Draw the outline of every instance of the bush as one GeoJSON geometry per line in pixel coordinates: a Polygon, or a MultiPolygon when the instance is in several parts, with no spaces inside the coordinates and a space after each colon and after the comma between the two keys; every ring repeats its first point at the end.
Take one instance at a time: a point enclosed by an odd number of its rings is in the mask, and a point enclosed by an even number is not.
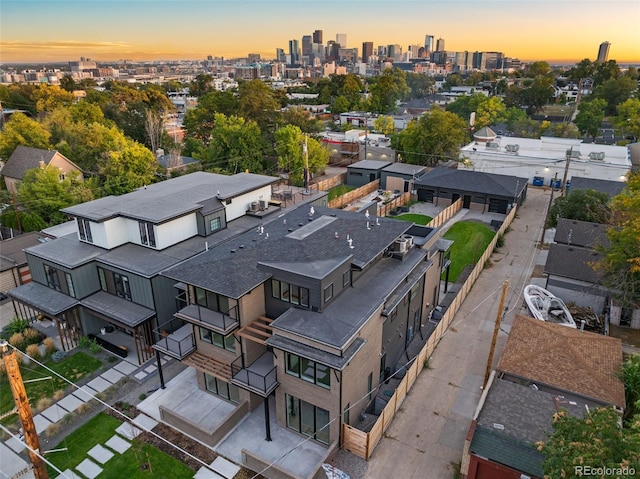
{"type": "Polygon", "coordinates": [[[92,405],[88,402],[84,402],[78,406],[75,411],[79,414],[83,414],[89,411],[92,407],[92,405]]]}
{"type": "Polygon", "coordinates": [[[504,246],[505,240],[504,234],[499,234],[496,241],[496,248],[500,248],[504,246]]]}
{"type": "Polygon", "coordinates": [[[139,400],[142,401],[146,399],[147,397],[148,396],[144,393],[143,393],[139,395],[139,400]]]}
{"type": "Polygon", "coordinates": [[[44,398],[39,399],[37,403],[36,408],[38,411],[42,411],[48,408],[53,405],[53,401],[52,399],[47,397],[42,397],[44,398]]]}
{"type": "Polygon", "coordinates": [[[91,345],[91,341],[88,337],[84,336],[81,336],[78,342],[78,347],[83,348],[87,348],[91,345]]]}
{"type": "Polygon", "coordinates": [[[67,413],[62,417],[60,422],[63,424],[67,424],[71,423],[74,417],[74,414],[70,412],[68,413],[67,413]]]}
{"type": "Polygon", "coordinates": [[[28,320],[19,318],[15,316],[11,321],[5,328],[6,333],[9,335],[16,333],[21,333],[27,328],[29,324],[28,320]]]}
{"type": "Polygon", "coordinates": [[[29,344],[31,345],[27,346],[26,351],[27,356],[28,356],[33,359],[39,359],[40,357],[40,353],[39,346],[36,344],[29,344]]]}
{"type": "Polygon", "coordinates": [[[12,334],[9,340],[9,343],[16,348],[21,349],[24,343],[24,337],[22,333],[18,332],[17,332],[13,334],[12,334]]]}
{"type": "Polygon", "coordinates": [[[63,360],[67,355],[68,354],[64,351],[55,351],[51,356],[54,362],[59,362],[63,360]]]}
{"type": "Polygon", "coordinates": [[[58,401],[64,398],[65,394],[65,391],[63,390],[57,390],[53,395],[53,399],[56,401],[58,401]]]}
{"type": "Polygon", "coordinates": [[[118,361],[118,358],[114,356],[110,356],[107,358],[107,362],[112,363],[118,361]]]}
{"type": "Polygon", "coordinates": [[[46,435],[49,439],[50,438],[56,435],[60,432],[61,426],[57,423],[51,423],[45,430],[45,437],[46,435]]]}
{"type": "Polygon", "coordinates": [[[101,351],[101,347],[95,340],[90,342],[89,349],[91,353],[96,354],[101,351]]]}
{"type": "Polygon", "coordinates": [[[53,354],[56,350],[55,340],[54,339],[50,337],[46,337],[43,341],[43,345],[45,346],[46,354],[51,355],[49,354],[53,354]]]}
{"type": "Polygon", "coordinates": [[[39,332],[33,328],[28,327],[24,330],[22,334],[23,334],[25,341],[29,344],[39,343],[40,341],[40,336],[41,336],[39,332]]]}

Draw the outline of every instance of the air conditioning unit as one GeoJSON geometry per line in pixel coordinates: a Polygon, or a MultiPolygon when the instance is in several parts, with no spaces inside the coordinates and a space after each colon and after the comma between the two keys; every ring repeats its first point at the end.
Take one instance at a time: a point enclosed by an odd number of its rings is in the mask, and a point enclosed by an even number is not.
{"type": "Polygon", "coordinates": [[[263,200],[260,200],[259,203],[259,208],[262,212],[263,211],[267,208],[267,202],[263,200]]]}
{"type": "Polygon", "coordinates": [[[580,158],[580,150],[576,148],[572,148],[566,151],[566,156],[572,158],[572,159],[576,158],[580,158]]]}
{"type": "Polygon", "coordinates": [[[409,249],[410,246],[406,238],[401,237],[401,238],[396,239],[392,245],[392,249],[391,247],[392,252],[397,253],[405,254],[409,249]]]}
{"type": "Polygon", "coordinates": [[[411,248],[413,244],[413,236],[406,234],[405,234],[401,236],[401,239],[404,239],[406,242],[407,246],[407,250],[411,248]]]}
{"type": "Polygon", "coordinates": [[[486,148],[489,149],[497,150],[499,148],[499,144],[496,142],[487,142],[486,144],[486,148]]]}
{"type": "Polygon", "coordinates": [[[589,158],[590,160],[594,160],[603,161],[605,158],[605,152],[593,152],[589,153],[589,158]]]}
{"type": "Polygon", "coordinates": [[[509,144],[505,146],[505,151],[511,153],[517,153],[519,150],[519,145],[517,144],[509,144]]]}
{"type": "Polygon", "coordinates": [[[259,203],[255,201],[251,203],[250,210],[253,212],[255,212],[259,210],[259,203]]]}

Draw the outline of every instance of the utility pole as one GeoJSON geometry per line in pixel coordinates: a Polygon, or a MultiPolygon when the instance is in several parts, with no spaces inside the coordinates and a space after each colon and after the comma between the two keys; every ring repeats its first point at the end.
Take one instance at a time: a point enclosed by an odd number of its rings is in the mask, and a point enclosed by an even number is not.
{"type": "Polygon", "coordinates": [[[305,163],[304,172],[304,186],[305,188],[304,193],[309,195],[309,176],[308,153],[308,136],[305,132],[304,138],[304,142],[303,149],[305,163]]]}
{"type": "Polygon", "coordinates": [[[367,160],[368,138],[368,112],[365,112],[365,145],[364,150],[365,156],[364,160],[367,160]]]}
{"type": "Polygon", "coordinates": [[[492,367],[493,358],[499,330],[501,321],[503,315],[503,311],[506,295],[508,289],[509,281],[505,280],[503,284],[503,289],[499,307],[498,310],[491,344],[482,389],[486,387],[490,374],[492,367]]]}
{"type": "Polygon", "coordinates": [[[552,207],[553,198],[555,189],[555,185],[557,181],[557,171],[552,182],[551,194],[550,197],[549,202],[545,216],[545,219],[543,224],[542,233],[540,240],[540,247],[542,247],[544,243],[544,238],[546,230],[546,225],[547,225],[551,207],[552,207]]]}
{"type": "Polygon", "coordinates": [[[569,167],[570,165],[573,148],[572,146],[567,152],[566,157],[566,163],[563,177],[562,186],[561,196],[564,197],[566,196],[566,183],[568,175],[569,167]]]}
{"type": "Polygon", "coordinates": [[[49,479],[45,463],[39,455],[40,451],[39,439],[36,430],[26,392],[19,368],[13,349],[9,348],[7,341],[1,339],[0,344],[0,353],[3,358],[8,378],[22,426],[25,440],[29,450],[29,456],[33,465],[34,475],[36,479],[49,479]]]}

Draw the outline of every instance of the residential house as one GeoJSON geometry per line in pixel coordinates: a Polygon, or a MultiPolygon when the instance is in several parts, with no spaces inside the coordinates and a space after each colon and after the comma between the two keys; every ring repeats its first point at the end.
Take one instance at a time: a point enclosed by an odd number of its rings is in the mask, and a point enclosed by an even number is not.
{"type": "Polygon", "coordinates": [[[389,191],[410,192],[414,190],[414,181],[427,172],[428,168],[424,166],[404,163],[399,163],[395,162],[383,168],[380,174],[381,188],[389,191]]]}
{"type": "MultiPolygon", "coordinates": [[[[269,204],[272,186],[278,178],[245,173],[230,176],[198,172],[147,186],[121,196],[110,196],[64,209],[64,213],[74,218],[75,224],[74,233],[28,248],[25,252],[33,281],[8,292],[23,317],[32,318],[41,315],[54,321],[58,328],[64,349],[74,348],[80,336],[92,334],[107,348],[117,353],[134,355],[134,362],[141,363],[151,358],[154,352],[151,347],[163,323],[170,321],[184,300],[185,291],[174,289],[175,282],[160,274],[164,270],[181,262],[264,221],[265,217],[276,214],[281,208],[269,204]]],[[[310,195],[308,201],[316,199],[310,195]]]]}
{"type": "Polygon", "coordinates": [[[621,340],[577,329],[573,329],[523,316],[517,316],[513,323],[503,353],[478,406],[464,446],[461,472],[464,477],[471,479],[519,479],[523,477],[543,478],[542,465],[545,457],[535,448],[535,443],[545,439],[552,431],[552,417],[561,408],[578,417],[583,417],[587,407],[612,407],[622,414],[625,404],[624,385],[617,375],[623,361],[621,340]]]}
{"type": "Polygon", "coordinates": [[[19,145],[6,162],[0,173],[4,178],[5,184],[8,191],[14,193],[17,191],[17,183],[23,179],[27,171],[32,169],[50,166],[58,168],[61,180],[72,171],[77,172],[82,179],[82,170],[75,164],[57,151],[53,150],[47,150],[19,145]]]}
{"type": "MultiPolygon", "coordinates": [[[[245,413],[265,403],[266,438],[270,437],[269,398],[273,397],[278,426],[324,445],[338,444],[342,424],[355,424],[360,414],[374,398],[377,385],[405,364],[407,347],[414,341],[426,340],[424,323],[437,301],[442,268],[436,230],[423,227],[416,242],[408,232],[414,226],[394,219],[366,217],[360,213],[317,207],[302,207],[290,211],[274,220],[166,270],[163,274],[186,290],[186,304],[177,314],[172,330],[153,347],[180,360],[195,369],[199,388],[235,405],[236,409],[227,414],[228,421],[236,424],[245,413]],[[195,351],[182,346],[195,344],[195,351]]],[[[206,442],[217,434],[181,416],[179,403],[163,416],[179,428],[188,425],[189,433],[206,442]]],[[[229,429],[229,423],[218,426],[229,429]]]]}
{"type": "Polygon", "coordinates": [[[418,200],[445,207],[462,198],[464,208],[484,212],[506,214],[516,203],[521,206],[525,199],[528,185],[526,178],[465,170],[444,168],[435,168],[413,181],[418,200]]]}
{"type": "Polygon", "coordinates": [[[607,180],[592,178],[588,178],[576,176],[572,176],[569,188],[569,192],[580,190],[592,190],[605,193],[612,197],[616,196],[622,192],[626,187],[626,181],[621,181],[607,180]]]}
{"type": "Polygon", "coordinates": [[[0,293],[5,293],[9,290],[31,281],[31,276],[24,249],[34,246],[51,239],[49,235],[37,232],[32,232],[16,236],[10,239],[0,241],[0,293]]]}

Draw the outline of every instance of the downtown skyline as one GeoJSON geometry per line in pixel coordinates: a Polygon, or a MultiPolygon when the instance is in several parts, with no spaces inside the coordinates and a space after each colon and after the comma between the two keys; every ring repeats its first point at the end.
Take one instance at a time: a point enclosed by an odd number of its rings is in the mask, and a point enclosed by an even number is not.
{"type": "Polygon", "coordinates": [[[58,0],[40,1],[24,0],[16,1],[0,0],[0,63],[61,62],[89,57],[97,61],[202,59],[209,55],[228,58],[245,57],[250,53],[258,53],[265,59],[274,58],[277,47],[287,50],[289,40],[298,40],[316,30],[324,30],[324,45],[339,33],[347,35],[347,47],[361,50],[362,42],[370,41],[377,45],[400,44],[404,52],[409,45],[423,44],[426,33],[445,40],[447,51],[499,51],[523,61],[543,60],[553,64],[571,64],[586,58],[595,60],[600,42],[611,42],[609,58],[621,63],[640,63],[640,30],[636,27],[640,16],[640,2],[636,0],[614,1],[571,0],[435,1],[404,1],[392,2],[352,0],[339,2],[333,0],[317,3],[298,1],[148,0],[120,1],[86,0],[82,2],[58,0]]]}

